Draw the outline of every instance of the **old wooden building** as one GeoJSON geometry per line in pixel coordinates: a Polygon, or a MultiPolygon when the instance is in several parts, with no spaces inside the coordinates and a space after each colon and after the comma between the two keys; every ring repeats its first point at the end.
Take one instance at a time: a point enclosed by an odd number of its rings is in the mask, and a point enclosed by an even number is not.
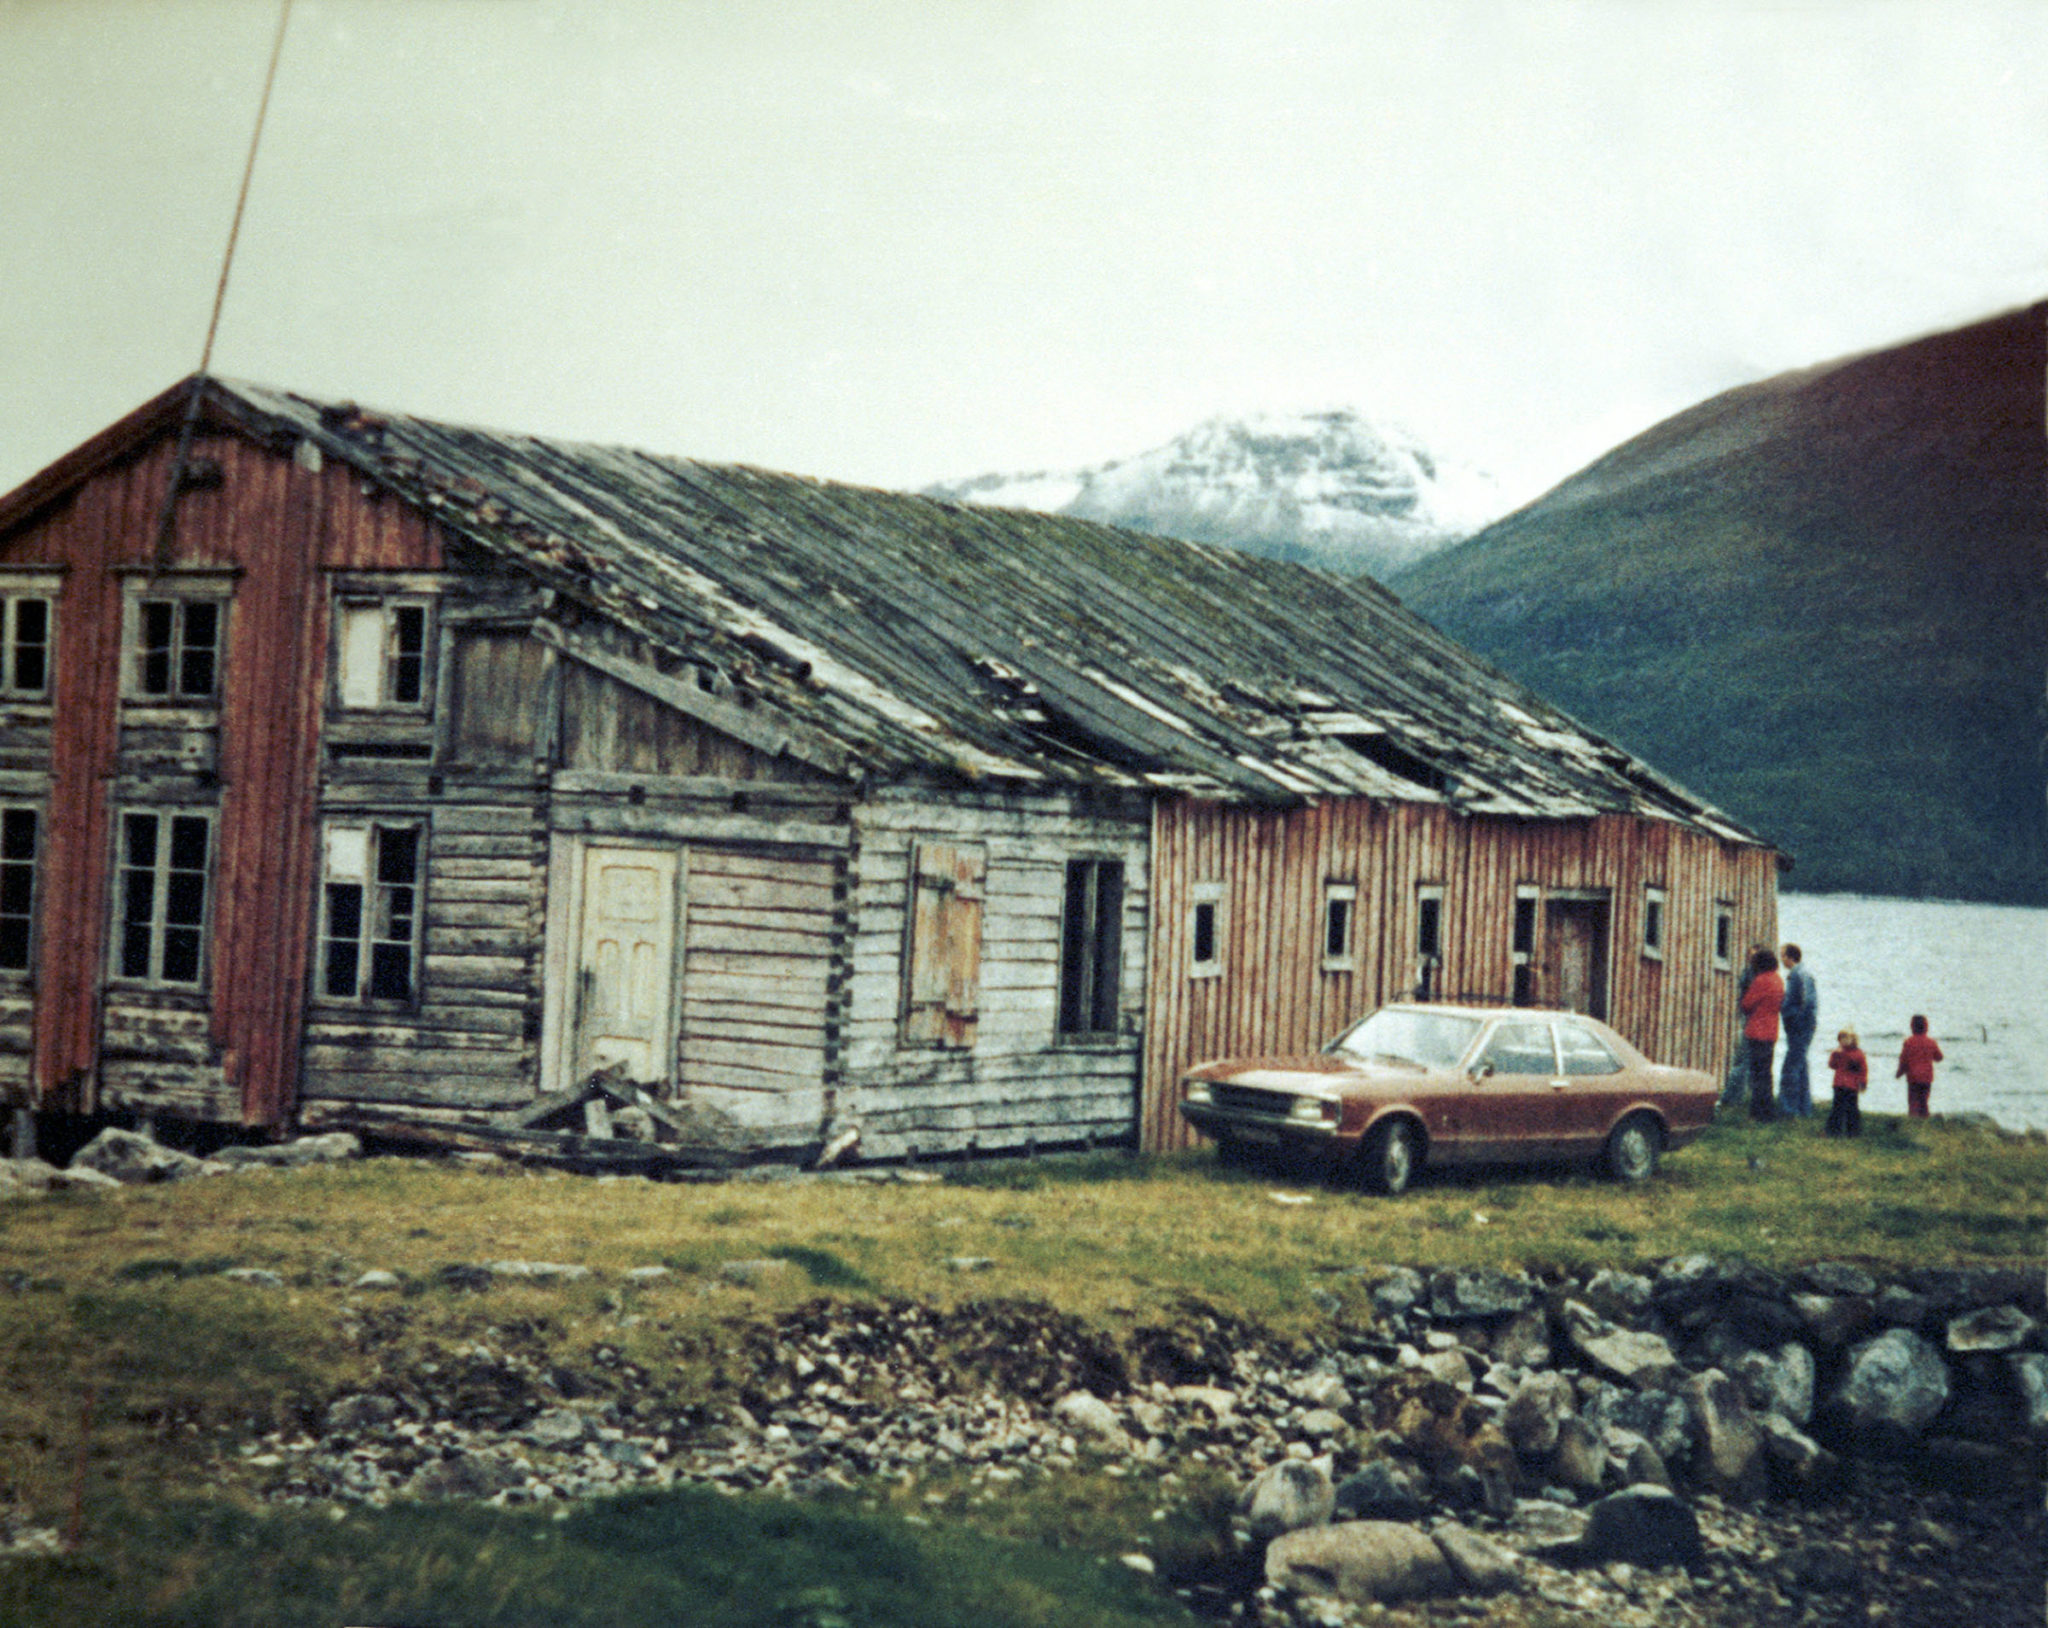
{"type": "Polygon", "coordinates": [[[1566,1003],[1601,1012],[1662,1059],[1716,1067],[1729,1046],[1733,956],[1775,928],[1770,847],[1436,634],[1371,584],[1087,523],[421,421],[212,379],[167,391],[0,502],[0,1100],[50,1113],[118,1112],[279,1128],[396,1111],[421,1121],[504,1121],[608,1068],[769,1148],[800,1150],[854,1127],[867,1157],[1122,1139],[1172,1145],[1175,1074],[1193,1056],[1311,1044],[1379,998],[1416,991],[1566,1003]]]}

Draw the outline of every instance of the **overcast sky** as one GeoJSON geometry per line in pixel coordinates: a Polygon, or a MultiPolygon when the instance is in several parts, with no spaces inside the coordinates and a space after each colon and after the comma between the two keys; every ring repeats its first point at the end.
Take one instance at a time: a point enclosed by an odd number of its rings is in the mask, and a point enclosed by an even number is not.
{"type": "MultiPolygon", "coordinates": [[[[1402,422],[1529,497],[1636,430],[1726,386],[2048,298],[2048,4],[1934,0],[1184,0],[296,0],[213,364],[218,373],[430,416],[889,484],[1093,463],[1149,447],[1216,413],[1348,405],[1402,422]]],[[[277,14],[277,0],[0,0],[0,491],[196,367],[277,14]]]]}

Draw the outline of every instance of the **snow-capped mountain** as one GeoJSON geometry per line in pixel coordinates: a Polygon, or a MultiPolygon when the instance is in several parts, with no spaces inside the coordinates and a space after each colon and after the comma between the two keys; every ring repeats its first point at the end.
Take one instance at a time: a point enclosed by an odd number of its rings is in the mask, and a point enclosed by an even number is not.
{"type": "Polygon", "coordinates": [[[1510,507],[1490,475],[1437,458],[1415,436],[1396,426],[1369,421],[1349,409],[1212,419],[1156,449],[1075,472],[984,476],[927,487],[928,495],[969,503],[1064,513],[1197,541],[1215,542],[1343,572],[1385,575],[1477,530],[1510,507]]]}

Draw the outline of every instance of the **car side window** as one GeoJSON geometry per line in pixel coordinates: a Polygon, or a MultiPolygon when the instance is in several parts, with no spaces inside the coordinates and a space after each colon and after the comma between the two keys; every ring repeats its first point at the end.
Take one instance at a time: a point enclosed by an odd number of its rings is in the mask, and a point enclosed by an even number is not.
{"type": "Polygon", "coordinates": [[[1535,1074],[1549,1075],[1557,1072],[1549,1024],[1542,1022],[1509,1022],[1497,1025],[1480,1061],[1495,1073],[1524,1075],[1535,1074]]]}
{"type": "Polygon", "coordinates": [[[1564,1073],[1577,1076],[1614,1074],[1620,1071],[1622,1065],[1604,1042],[1589,1029],[1575,1023],[1560,1023],[1557,1028],[1564,1073]]]}

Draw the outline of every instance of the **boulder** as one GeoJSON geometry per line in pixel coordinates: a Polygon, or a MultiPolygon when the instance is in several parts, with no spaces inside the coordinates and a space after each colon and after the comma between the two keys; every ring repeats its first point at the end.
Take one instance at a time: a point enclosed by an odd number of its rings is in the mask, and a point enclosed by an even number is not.
{"type": "Polygon", "coordinates": [[[1587,1416],[1605,1430],[1629,1432],[1644,1439],[1667,1464],[1686,1459],[1697,1436],[1693,1410],[1682,1396],[1666,1391],[1633,1392],[1610,1387],[1595,1396],[1586,1407],[1587,1416]]]}
{"type": "Polygon", "coordinates": [[[1239,1498],[1239,1512],[1245,1516],[1254,1539],[1267,1539],[1328,1523],[1335,1509],[1335,1489],[1327,1469],[1321,1462],[1289,1459],[1269,1467],[1250,1482],[1239,1498]]]}
{"type": "Polygon", "coordinates": [[[1427,1294],[1427,1283],[1420,1273],[1408,1267],[1396,1267],[1371,1290],[1371,1297],[1375,1318],[1399,1326],[1427,1294]]]}
{"type": "Polygon", "coordinates": [[[1461,1592],[1471,1594],[1491,1594],[1516,1588],[1520,1581],[1521,1558],[1515,1552],[1456,1522],[1447,1521],[1434,1528],[1430,1534],[1448,1562],[1461,1592]]]}
{"type": "Polygon", "coordinates": [[[1840,1351],[1867,1334],[1877,1317],[1871,1297],[1822,1294],[1799,1294],[1792,1297],[1791,1306],[1800,1319],[1806,1337],[1825,1350],[1840,1351]]]}
{"type": "Polygon", "coordinates": [[[407,1488],[408,1494],[417,1499],[485,1499],[522,1483],[525,1478],[521,1470],[502,1459],[477,1453],[458,1452],[454,1456],[429,1462],[414,1474],[407,1488]]]}
{"type": "Polygon", "coordinates": [[[1074,1391],[1061,1396],[1053,1405],[1053,1415],[1077,1435],[1115,1446],[1128,1446],[1128,1437],[1115,1411],[1107,1402],[1087,1391],[1074,1391]]]}
{"type": "Polygon", "coordinates": [[[89,1170],[128,1185],[178,1181],[209,1173],[208,1162],[164,1146],[149,1137],[135,1132],[108,1126],[74,1155],[69,1168],[89,1170]]]}
{"type": "Polygon", "coordinates": [[[331,1434],[350,1433],[372,1428],[390,1422],[398,1414],[398,1405],[392,1397],[376,1392],[344,1394],[330,1402],[324,1416],[325,1428],[331,1434]]]}
{"type": "Polygon", "coordinates": [[[1698,1423],[1699,1439],[1694,1461],[1695,1476],[1710,1489],[1746,1498],[1758,1497],[1765,1491],[1768,1478],[1763,1432],[1738,1385],[1717,1368],[1685,1379],[1678,1390],[1693,1407],[1698,1423]]]}
{"type": "Polygon", "coordinates": [[[591,1278],[591,1268],[577,1264],[518,1260],[501,1260],[489,1263],[487,1269],[493,1278],[523,1279],[548,1282],[557,1281],[576,1281],[591,1278]]]}
{"type": "Polygon", "coordinates": [[[1774,1483],[1798,1491],[1815,1491],[1832,1487],[1838,1479],[1841,1464],[1834,1455],[1807,1436],[1785,1417],[1767,1412],[1757,1420],[1763,1437],[1766,1456],[1774,1483]]]}
{"type": "Polygon", "coordinates": [[[592,1424],[584,1414],[573,1409],[559,1407],[544,1410],[529,1422],[523,1434],[536,1446],[555,1451],[569,1451],[581,1444],[592,1435],[592,1424]]]}
{"type": "Polygon", "coordinates": [[[1390,1460],[1377,1459],[1368,1461],[1336,1487],[1333,1512],[1335,1518],[1346,1520],[1410,1521],[1420,1518],[1425,1511],[1424,1504],[1409,1476],[1390,1460]]]}
{"type": "Polygon", "coordinates": [[[1500,1318],[1522,1311],[1532,1304],[1536,1292],[1531,1281],[1521,1274],[1488,1269],[1439,1272],[1431,1282],[1429,1308],[1433,1317],[1448,1321],[1500,1318]]]}
{"type": "Polygon", "coordinates": [[[1919,1436],[1947,1405],[1951,1392],[1950,1376],[1938,1350],[1927,1339],[1907,1328],[1897,1327],[1852,1349],[1845,1373],[1831,1400],[1834,1408],[1848,1428],[1862,1434],[1908,1439],[1919,1436]]]}
{"type": "Polygon", "coordinates": [[[1352,1603],[1388,1602],[1454,1593],[1459,1578],[1438,1542],[1415,1526],[1389,1522],[1356,1521],[1289,1532],[1275,1539],[1266,1552],[1265,1571],[1268,1585],[1300,1594],[1332,1597],[1352,1603]]]}
{"type": "Polygon", "coordinates": [[[1649,1277],[1602,1267],[1585,1283],[1585,1300],[1605,1315],[1626,1320],[1638,1318],[1648,1311],[1652,1303],[1653,1285],[1649,1277]]]}
{"type": "Polygon", "coordinates": [[[213,1155],[214,1161],[232,1168],[266,1167],[292,1169],[320,1163],[339,1162],[361,1156],[361,1143],[353,1133],[338,1131],[273,1144],[225,1147],[213,1155]]]}
{"type": "Polygon", "coordinates": [[[1597,1565],[1617,1561],[1646,1567],[1695,1566],[1703,1559],[1704,1552],[1696,1516],[1692,1509],[1666,1487],[1639,1485],[1625,1488],[1595,1502],[1589,1510],[1585,1530],[1578,1544],[1581,1559],[1597,1565]]]}
{"type": "Polygon", "coordinates": [[[2019,1349],[2026,1344],[2036,1325],[2033,1319],[2014,1306],[1994,1306],[1967,1313],[1950,1321],[1946,1333],[1947,1350],[1958,1353],[2005,1352],[2019,1349]]]}
{"type": "Polygon", "coordinates": [[[32,1192],[47,1190],[60,1172],[54,1167],[41,1159],[31,1157],[19,1159],[0,1159],[0,1192],[10,1188],[32,1192]]]}
{"type": "Polygon", "coordinates": [[[1547,1367],[1552,1359],[1547,1315],[1541,1307],[1532,1307],[1515,1314],[1495,1330],[1489,1344],[1490,1354],[1496,1363],[1526,1368],[1547,1367]]]}
{"type": "Polygon", "coordinates": [[[1565,1338],[1595,1369],[1621,1382],[1642,1389],[1654,1388],[1675,1373],[1679,1364],[1668,1343],[1657,1334],[1615,1327],[1586,1304],[1574,1301],[1565,1305],[1562,1321],[1565,1338]]]}
{"type": "Polygon", "coordinates": [[[1735,1367],[1735,1377],[1742,1383],[1751,1405],[1763,1411],[1776,1413],[1798,1425],[1810,1421],[1814,1405],[1815,1365],[1811,1353],[1801,1344],[1789,1341],[1774,1352],[1750,1351],[1740,1358],[1735,1367]]]}
{"type": "Polygon", "coordinates": [[[1654,1445],[1644,1438],[1630,1434],[1622,1460],[1622,1479],[1626,1485],[1654,1485],[1670,1488],[1673,1483],[1666,1461],[1654,1445]]]}
{"type": "Polygon", "coordinates": [[[2028,1435],[2036,1442],[2048,1441],[2048,1356],[2035,1352],[2012,1355],[2008,1360],[2013,1381],[2019,1395],[2023,1422],[2028,1435]]]}
{"type": "Polygon", "coordinates": [[[1878,1291],[1876,1281],[1867,1271],[1850,1263],[1832,1262],[1818,1262],[1806,1266],[1799,1275],[1810,1289],[1823,1296],[1856,1297],[1870,1297],[1878,1291]]]}
{"type": "Polygon", "coordinates": [[[1560,1372],[1548,1371],[1528,1376],[1515,1388],[1498,1420],[1503,1433],[1518,1452],[1534,1455],[1549,1453],[1556,1448],[1560,1423],[1576,1412],[1576,1396],[1569,1378],[1560,1372]]]}
{"type": "Polygon", "coordinates": [[[1429,1352],[1421,1357],[1417,1365],[1419,1371],[1452,1386],[1462,1392],[1471,1392],[1475,1387],[1475,1379],[1470,1363],[1461,1350],[1451,1349],[1429,1352]]]}
{"type": "Polygon", "coordinates": [[[1573,1416],[1560,1421],[1556,1445],[1550,1460],[1550,1473],[1561,1485],[1578,1490],[1598,1490],[1605,1478],[1608,1456],[1606,1441],[1597,1429],[1582,1418],[1573,1416]]]}

